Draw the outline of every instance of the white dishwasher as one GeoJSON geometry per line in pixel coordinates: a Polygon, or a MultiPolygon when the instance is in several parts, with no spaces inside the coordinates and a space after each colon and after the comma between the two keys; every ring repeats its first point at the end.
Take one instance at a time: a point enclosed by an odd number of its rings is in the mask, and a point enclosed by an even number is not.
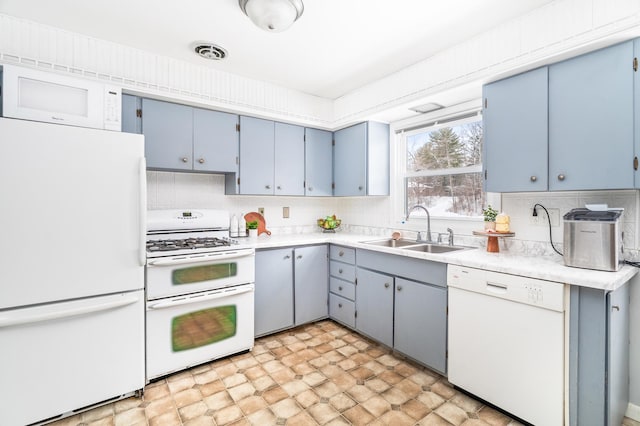
{"type": "Polygon", "coordinates": [[[448,272],[448,380],[458,387],[534,425],[554,426],[564,424],[565,343],[564,284],[452,265],[448,265],[448,272]]]}

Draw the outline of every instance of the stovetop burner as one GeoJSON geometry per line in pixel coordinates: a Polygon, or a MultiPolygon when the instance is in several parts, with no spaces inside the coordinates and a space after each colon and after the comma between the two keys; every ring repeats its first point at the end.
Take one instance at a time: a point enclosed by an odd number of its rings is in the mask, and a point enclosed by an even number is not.
{"type": "Polygon", "coordinates": [[[231,245],[232,241],[227,238],[207,237],[203,238],[170,239],[162,240],[155,240],[147,241],[146,248],[147,246],[147,252],[168,252],[172,251],[190,249],[213,248],[226,247],[231,245]]]}

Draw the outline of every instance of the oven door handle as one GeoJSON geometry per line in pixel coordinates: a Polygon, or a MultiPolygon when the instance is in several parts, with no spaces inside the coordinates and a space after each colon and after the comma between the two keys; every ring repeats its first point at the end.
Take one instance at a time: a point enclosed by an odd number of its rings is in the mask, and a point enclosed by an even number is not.
{"type": "Polygon", "coordinates": [[[128,297],[121,300],[106,302],[87,306],[56,311],[32,315],[30,316],[12,318],[10,317],[0,317],[0,328],[37,323],[40,322],[66,318],[94,313],[118,308],[136,303],[139,300],[138,297],[128,297]]]}
{"type": "Polygon", "coordinates": [[[186,264],[208,262],[222,260],[245,257],[249,257],[254,253],[250,252],[225,252],[223,253],[208,253],[201,256],[195,255],[190,255],[187,257],[178,257],[158,259],[151,260],[147,262],[147,266],[162,266],[186,264]]]}
{"type": "Polygon", "coordinates": [[[190,296],[182,298],[175,298],[171,300],[152,303],[147,303],[147,309],[154,310],[173,307],[181,305],[197,303],[204,301],[209,301],[224,298],[254,291],[254,285],[246,285],[237,288],[229,289],[199,296],[190,296]]]}

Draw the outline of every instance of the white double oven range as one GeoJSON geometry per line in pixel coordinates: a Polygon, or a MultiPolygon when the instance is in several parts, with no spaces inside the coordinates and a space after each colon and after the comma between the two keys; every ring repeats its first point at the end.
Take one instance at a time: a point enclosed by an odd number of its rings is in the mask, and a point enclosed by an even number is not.
{"type": "Polygon", "coordinates": [[[254,311],[255,251],[229,238],[229,215],[226,210],[152,210],[148,212],[147,227],[146,306],[146,376],[148,381],[215,359],[251,349],[254,343],[254,311]]]}

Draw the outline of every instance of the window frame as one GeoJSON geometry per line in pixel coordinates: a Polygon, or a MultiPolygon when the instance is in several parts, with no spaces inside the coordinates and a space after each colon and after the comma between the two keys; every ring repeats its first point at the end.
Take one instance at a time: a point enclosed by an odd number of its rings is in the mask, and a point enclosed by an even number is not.
{"type": "MultiPolygon", "coordinates": [[[[481,100],[479,99],[450,108],[393,123],[390,130],[395,149],[392,149],[392,173],[393,179],[391,187],[392,209],[395,219],[393,225],[405,229],[422,231],[426,226],[426,218],[417,216],[407,220],[406,185],[407,178],[411,177],[451,175],[465,173],[482,173],[483,169],[482,158],[480,163],[476,165],[449,169],[427,170],[416,172],[407,171],[407,137],[417,134],[481,120],[482,116],[481,100]]],[[[473,230],[477,230],[483,221],[482,215],[465,217],[461,216],[431,216],[432,229],[434,225],[439,228],[450,226],[455,226],[458,233],[471,234],[473,230]]],[[[486,192],[486,202],[501,211],[501,194],[486,192]]]]}

